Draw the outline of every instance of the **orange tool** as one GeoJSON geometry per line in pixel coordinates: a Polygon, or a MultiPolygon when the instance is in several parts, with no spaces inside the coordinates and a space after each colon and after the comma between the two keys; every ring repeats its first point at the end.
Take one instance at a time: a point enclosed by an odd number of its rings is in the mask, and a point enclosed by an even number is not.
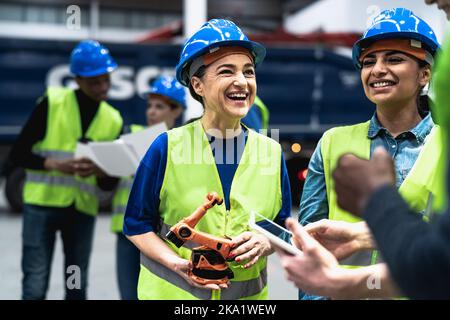
{"type": "Polygon", "coordinates": [[[197,224],[210,208],[217,204],[220,205],[223,203],[223,199],[215,192],[210,192],[206,197],[205,202],[190,215],[171,227],[166,236],[168,240],[175,244],[177,247],[181,247],[186,241],[191,241],[201,245],[192,250],[191,260],[193,268],[189,276],[196,282],[202,284],[220,284],[227,283],[234,275],[226,262],[228,256],[231,250],[231,240],[229,239],[216,236],[203,232],[194,229],[197,224]]]}

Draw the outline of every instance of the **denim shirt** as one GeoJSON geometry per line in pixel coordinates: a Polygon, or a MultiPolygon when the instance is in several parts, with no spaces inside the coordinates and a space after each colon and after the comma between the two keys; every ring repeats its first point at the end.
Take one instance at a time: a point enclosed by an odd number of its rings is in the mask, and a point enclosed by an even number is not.
{"type": "MultiPolygon", "coordinates": [[[[370,156],[377,147],[381,146],[389,152],[395,162],[396,182],[397,189],[400,186],[413,166],[424,144],[426,136],[429,134],[434,125],[430,112],[413,128],[400,134],[395,139],[379,122],[375,113],[371,119],[367,137],[371,139],[370,156]]],[[[328,218],[328,205],[323,164],[320,145],[322,145],[320,140],[310,160],[308,168],[308,174],[305,183],[300,203],[299,216],[299,222],[303,225],[319,220],[328,218]]]]}

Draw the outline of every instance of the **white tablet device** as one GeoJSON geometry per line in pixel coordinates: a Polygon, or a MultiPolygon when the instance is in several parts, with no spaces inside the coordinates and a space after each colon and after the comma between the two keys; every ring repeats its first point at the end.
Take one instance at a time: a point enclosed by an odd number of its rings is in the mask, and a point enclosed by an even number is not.
{"type": "Polygon", "coordinates": [[[249,226],[253,229],[259,232],[268,238],[272,244],[273,244],[287,252],[295,255],[301,252],[291,241],[292,235],[290,231],[275,223],[267,219],[263,216],[254,211],[251,211],[250,216],[249,222],[249,226]]]}

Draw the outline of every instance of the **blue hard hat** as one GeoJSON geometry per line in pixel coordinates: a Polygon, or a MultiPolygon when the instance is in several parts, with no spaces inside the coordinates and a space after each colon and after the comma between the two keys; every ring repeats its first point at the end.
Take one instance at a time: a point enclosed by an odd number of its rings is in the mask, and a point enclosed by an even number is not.
{"type": "Polygon", "coordinates": [[[196,58],[208,52],[212,52],[216,48],[224,46],[238,46],[243,47],[249,50],[253,57],[255,66],[259,65],[264,59],[266,52],[265,48],[260,44],[249,40],[242,30],[231,21],[223,19],[212,19],[204,24],[196,33],[185,42],[183,49],[180,55],[180,59],[178,64],[176,67],[176,77],[179,82],[185,86],[188,86],[189,80],[188,69],[191,62],[196,58]]]}
{"type": "Polygon", "coordinates": [[[187,109],[186,102],[186,97],[185,90],[181,84],[173,77],[169,76],[160,76],[153,82],[151,87],[147,94],[154,94],[164,96],[168,98],[172,101],[179,105],[185,110],[187,109]]]}
{"type": "Polygon", "coordinates": [[[70,71],[77,76],[87,77],[91,77],[109,73],[116,69],[117,65],[109,53],[108,49],[95,40],[83,40],[72,51],[70,59],[70,71]]]}
{"type": "Polygon", "coordinates": [[[361,69],[361,65],[359,59],[362,49],[366,47],[375,41],[383,39],[400,38],[410,39],[420,41],[424,49],[429,52],[433,57],[440,46],[433,30],[424,20],[414,14],[411,10],[404,8],[394,8],[392,9],[382,11],[378,16],[374,18],[372,24],[358,41],[354,44],[352,54],[353,62],[357,69],[361,69]]]}

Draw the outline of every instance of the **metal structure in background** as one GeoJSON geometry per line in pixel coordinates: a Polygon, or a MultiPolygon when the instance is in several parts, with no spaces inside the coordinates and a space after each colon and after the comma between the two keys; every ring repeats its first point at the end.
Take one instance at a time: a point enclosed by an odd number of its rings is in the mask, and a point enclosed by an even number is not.
{"type": "MultiPolygon", "coordinates": [[[[198,8],[201,14],[205,2],[208,18],[228,18],[233,20],[247,31],[272,31],[282,26],[284,15],[293,13],[316,1],[314,0],[192,0],[129,0],[125,1],[117,0],[80,0],[76,1],[68,0],[6,0],[1,2],[6,16],[9,9],[12,13],[6,19],[11,19],[15,14],[23,22],[29,22],[31,16],[31,22],[54,23],[63,23],[65,8],[71,5],[78,5],[84,13],[83,24],[90,28],[89,37],[96,37],[100,35],[97,31],[106,27],[112,27],[128,29],[133,26],[138,29],[140,23],[136,20],[143,19],[142,14],[149,13],[154,13],[153,19],[155,24],[141,24],[141,27],[154,28],[161,27],[171,19],[158,19],[165,14],[173,20],[182,20],[184,3],[189,1],[189,6],[198,8]]],[[[44,36],[53,37],[49,34],[44,36]]]]}

